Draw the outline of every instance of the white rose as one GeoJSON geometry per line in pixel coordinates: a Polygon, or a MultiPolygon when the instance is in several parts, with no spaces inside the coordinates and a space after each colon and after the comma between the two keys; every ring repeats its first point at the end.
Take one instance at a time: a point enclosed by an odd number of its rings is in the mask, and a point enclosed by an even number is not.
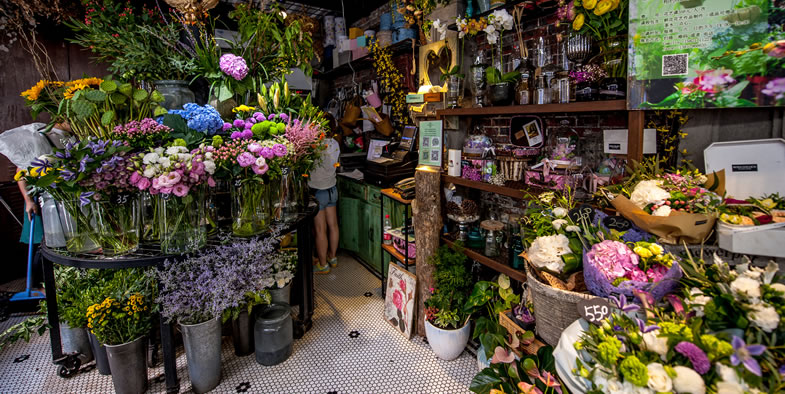
{"type": "Polygon", "coordinates": [[[566,209],[562,207],[557,207],[552,210],[553,215],[558,218],[562,218],[566,216],[568,212],[567,209],[566,209]]]}
{"type": "Polygon", "coordinates": [[[171,163],[170,159],[166,157],[163,157],[158,160],[159,164],[164,168],[169,168],[171,165],[171,163]]]}
{"type": "Polygon", "coordinates": [[[568,223],[566,220],[562,219],[557,219],[551,222],[554,229],[558,231],[559,230],[568,223]]]}
{"type": "Polygon", "coordinates": [[[717,394],[745,394],[745,390],[743,388],[739,383],[723,381],[717,383],[717,394]]]}
{"type": "Polygon", "coordinates": [[[645,348],[650,351],[657,353],[664,360],[668,350],[667,339],[659,337],[658,338],[659,330],[655,330],[650,332],[649,332],[642,335],[643,343],[645,348]]]}
{"type": "Polygon", "coordinates": [[[652,203],[663,201],[670,198],[670,193],[658,186],[662,183],[662,181],[654,180],[640,181],[635,187],[630,196],[631,202],[642,209],[652,203]]]}
{"type": "Polygon", "coordinates": [[[157,162],[159,158],[158,154],[154,152],[146,153],[143,157],[143,164],[148,165],[157,162]]]}
{"type": "Polygon", "coordinates": [[[760,289],[760,283],[756,280],[743,276],[741,276],[736,279],[730,284],[732,290],[735,294],[744,296],[751,299],[756,299],[760,298],[761,294],[760,289]]]}
{"type": "Polygon", "coordinates": [[[777,329],[780,319],[780,317],[774,308],[766,304],[756,304],[752,305],[753,311],[749,316],[754,324],[762,329],[765,333],[770,333],[777,329]]]}
{"type": "Polygon", "coordinates": [[[667,205],[662,205],[652,212],[652,215],[655,216],[666,217],[670,215],[672,211],[671,207],[667,205]]]}
{"type": "Polygon", "coordinates": [[[773,290],[780,292],[785,293],[785,284],[779,283],[774,283],[770,285],[773,290]]]}
{"type": "Polygon", "coordinates": [[[593,381],[595,389],[600,390],[605,393],[625,393],[623,384],[615,378],[611,378],[604,373],[599,371],[595,373],[593,381]]]}
{"type": "Polygon", "coordinates": [[[209,174],[214,174],[216,167],[214,161],[206,161],[203,163],[205,167],[205,171],[209,174]]]}
{"type": "Polygon", "coordinates": [[[616,379],[609,379],[605,388],[604,392],[610,394],[627,394],[628,392],[626,389],[625,385],[616,379]]]}
{"type": "Polygon", "coordinates": [[[565,227],[565,231],[568,232],[580,232],[580,227],[575,225],[570,225],[565,227]]]}
{"type": "Polygon", "coordinates": [[[672,380],[665,370],[662,364],[658,363],[652,363],[647,365],[648,375],[649,379],[647,385],[652,390],[659,392],[670,392],[672,389],[672,380]]]}
{"type": "Polygon", "coordinates": [[[718,362],[719,363],[715,363],[715,369],[718,375],[722,381],[732,383],[740,383],[738,374],[735,369],[726,365],[722,364],[718,362]]]}
{"type": "Polygon", "coordinates": [[[705,394],[706,390],[705,384],[702,378],[697,372],[690,368],[682,366],[675,366],[673,368],[677,376],[672,381],[674,390],[678,393],[701,394],[705,394]]]}

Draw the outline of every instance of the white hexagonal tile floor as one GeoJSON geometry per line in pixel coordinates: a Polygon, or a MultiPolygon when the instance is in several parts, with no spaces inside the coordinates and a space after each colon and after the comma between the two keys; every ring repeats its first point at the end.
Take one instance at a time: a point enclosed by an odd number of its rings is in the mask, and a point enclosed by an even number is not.
{"type": "MultiPolygon", "coordinates": [[[[234,355],[230,337],[223,337],[222,358],[222,381],[213,392],[226,393],[238,392],[257,393],[450,393],[467,392],[470,381],[477,371],[475,358],[466,351],[454,361],[444,361],[435,357],[428,344],[420,336],[408,341],[383,319],[383,301],[380,297],[379,280],[349,256],[342,255],[338,266],[329,275],[315,275],[315,310],[312,330],[295,342],[292,357],[279,365],[268,367],[256,363],[254,356],[238,357],[234,355]]],[[[113,389],[111,377],[100,375],[92,362],[82,367],[80,373],[69,379],[60,378],[51,360],[48,335],[32,338],[30,343],[20,342],[0,351],[0,393],[111,393],[113,389]]],[[[181,392],[191,392],[184,351],[179,345],[177,363],[181,392]]],[[[148,370],[150,392],[165,393],[162,366],[148,370]]],[[[23,320],[26,316],[15,316],[0,324],[1,331],[23,320]]]]}

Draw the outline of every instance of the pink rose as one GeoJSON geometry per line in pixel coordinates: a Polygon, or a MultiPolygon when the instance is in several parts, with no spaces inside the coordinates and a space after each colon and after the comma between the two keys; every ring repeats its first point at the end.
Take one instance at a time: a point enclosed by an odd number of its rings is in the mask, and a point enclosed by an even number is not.
{"type": "Polygon", "coordinates": [[[401,290],[405,293],[406,291],[406,283],[402,278],[399,282],[399,286],[401,290]]]}
{"type": "Polygon", "coordinates": [[[397,290],[396,290],[393,295],[393,302],[396,307],[398,310],[402,310],[403,306],[403,296],[401,292],[397,290]]]}
{"type": "Polygon", "coordinates": [[[145,190],[151,186],[151,183],[149,179],[145,178],[142,177],[138,182],[136,185],[140,190],[145,190]]]}

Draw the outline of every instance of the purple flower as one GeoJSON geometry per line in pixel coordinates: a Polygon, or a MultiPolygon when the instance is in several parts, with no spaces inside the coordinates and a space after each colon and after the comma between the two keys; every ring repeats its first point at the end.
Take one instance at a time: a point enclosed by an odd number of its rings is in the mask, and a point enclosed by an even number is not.
{"type": "Polygon", "coordinates": [[[637,305],[633,304],[628,304],[625,295],[619,295],[618,299],[616,296],[610,295],[608,298],[612,300],[618,309],[622,310],[624,312],[631,312],[639,310],[641,308],[637,305]]]}
{"type": "Polygon", "coordinates": [[[37,167],[41,167],[41,171],[51,168],[51,161],[50,163],[48,159],[36,159],[31,162],[31,165],[37,167]]]}
{"type": "Polygon", "coordinates": [[[273,149],[273,153],[278,157],[282,157],[286,155],[287,153],[287,148],[285,145],[281,144],[275,144],[272,149],[273,149]]]}
{"type": "Polygon", "coordinates": [[[66,181],[70,181],[76,179],[76,173],[73,172],[67,169],[63,169],[61,172],[61,174],[64,180],[66,181]]]}
{"type": "Polygon", "coordinates": [[[85,172],[87,164],[94,161],[95,160],[87,156],[86,156],[82,158],[82,159],[79,163],[79,171],[81,172],[85,172]]]}
{"type": "Polygon", "coordinates": [[[588,262],[593,265],[611,282],[616,279],[633,273],[633,268],[637,268],[639,262],[639,258],[626,244],[616,241],[606,240],[593,246],[587,254],[588,262]]]}
{"type": "Polygon", "coordinates": [[[274,154],[272,149],[268,147],[263,147],[261,150],[260,155],[266,159],[270,159],[273,158],[274,154]]]}
{"type": "Polygon", "coordinates": [[[785,376],[785,365],[781,365],[783,366],[780,366],[778,371],[780,375],[785,376]]]}
{"type": "Polygon", "coordinates": [[[660,327],[656,325],[651,325],[647,326],[645,321],[636,318],[638,326],[640,330],[643,334],[651,332],[660,329],[660,327]]]}
{"type": "Polygon", "coordinates": [[[274,114],[271,114],[273,113],[269,114],[267,120],[272,120],[278,115],[274,114]]]}
{"type": "Polygon", "coordinates": [[[773,97],[777,100],[782,100],[785,96],[785,78],[778,78],[768,82],[766,86],[762,91],[765,95],[773,97]]]}
{"type": "Polygon", "coordinates": [[[222,131],[226,131],[233,127],[232,123],[224,122],[222,129],[222,131]]]}
{"type": "Polygon", "coordinates": [[[82,193],[79,197],[80,202],[80,206],[84,207],[85,206],[90,204],[91,203],[91,199],[90,198],[96,193],[91,191],[90,192],[86,192],[82,193]]]}
{"type": "Polygon", "coordinates": [[[289,121],[289,117],[286,113],[283,113],[279,114],[279,116],[282,121],[286,123],[289,121]]]}
{"type": "Polygon", "coordinates": [[[734,336],[732,340],[732,345],[735,352],[731,357],[731,365],[736,366],[743,362],[745,368],[752,373],[760,377],[762,376],[761,368],[757,360],[754,359],[753,356],[760,356],[765,352],[766,348],[764,345],[746,345],[745,341],[741,337],[734,336]]]}
{"type": "Polygon", "coordinates": [[[242,167],[246,167],[250,166],[254,163],[256,159],[252,154],[248,152],[244,152],[237,157],[238,164],[242,167]]]}
{"type": "Polygon", "coordinates": [[[233,126],[237,128],[244,128],[245,124],[245,123],[243,120],[239,119],[235,119],[233,122],[233,126]]]}
{"type": "Polygon", "coordinates": [[[695,371],[702,375],[706,374],[711,368],[711,364],[706,354],[696,345],[690,342],[682,341],[675,346],[676,351],[689,359],[695,371]]]}
{"type": "Polygon", "coordinates": [[[255,120],[260,122],[261,121],[266,120],[266,119],[263,113],[259,112],[255,112],[253,115],[253,117],[255,120]]]}
{"type": "Polygon", "coordinates": [[[219,62],[219,66],[222,71],[236,80],[239,81],[245,78],[249,70],[244,58],[237,56],[233,54],[225,54],[221,56],[219,62]]]}

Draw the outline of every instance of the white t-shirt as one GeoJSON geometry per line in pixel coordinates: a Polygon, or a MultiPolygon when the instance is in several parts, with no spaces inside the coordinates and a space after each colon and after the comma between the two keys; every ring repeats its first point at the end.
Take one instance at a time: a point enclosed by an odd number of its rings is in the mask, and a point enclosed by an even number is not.
{"type": "Polygon", "coordinates": [[[329,189],[336,185],[336,169],[335,165],[339,160],[340,150],[338,142],[332,138],[326,140],[327,148],[321,152],[319,159],[310,173],[308,183],[309,187],[319,190],[324,190],[329,189]]]}

